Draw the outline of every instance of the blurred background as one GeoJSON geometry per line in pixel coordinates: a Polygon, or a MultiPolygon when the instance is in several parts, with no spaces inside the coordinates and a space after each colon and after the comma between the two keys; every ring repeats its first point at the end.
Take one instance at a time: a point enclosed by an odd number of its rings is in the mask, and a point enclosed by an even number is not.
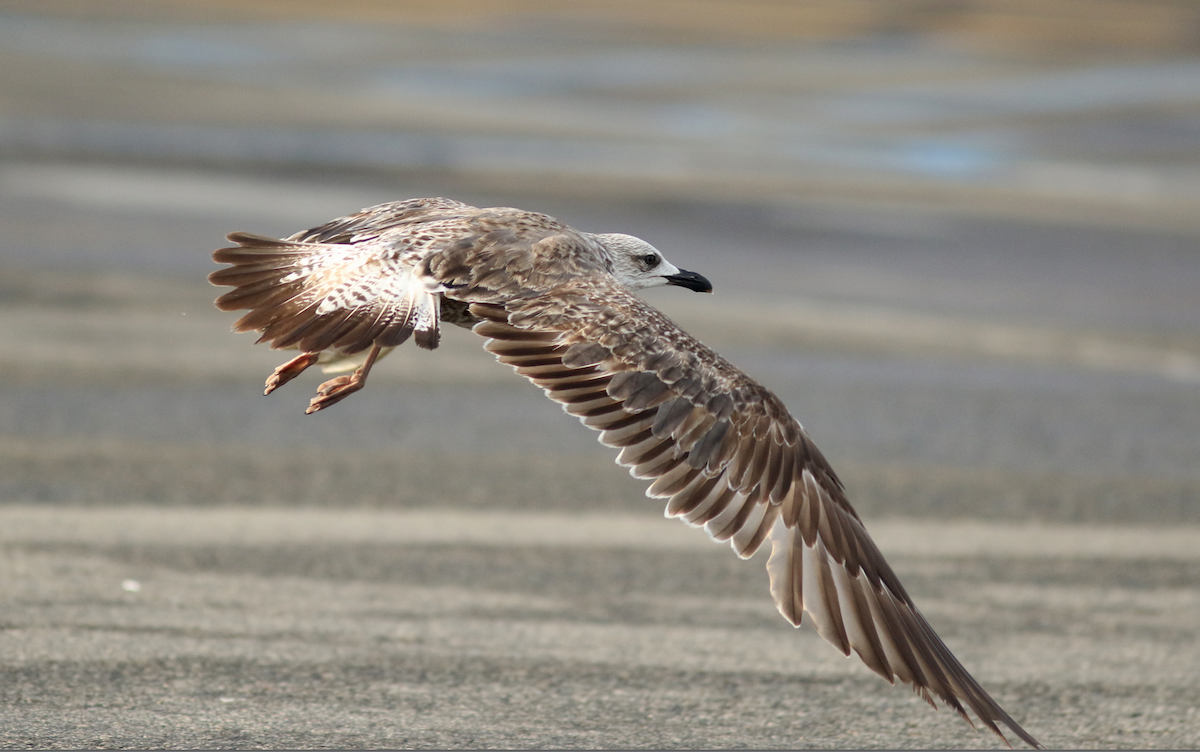
{"type": "MultiPolygon", "coordinates": [[[[439,352],[398,352],[373,372],[371,387],[325,414],[303,416],[316,375],[262,399],[261,382],[284,358],[229,332],[234,316],[213,310],[210,254],[233,229],[283,236],[382,201],[432,195],[547,212],[584,231],[634,233],[715,282],[715,296],[651,290],[650,301],[782,396],[837,468],[868,525],[979,525],[1019,541],[1025,526],[1087,536],[1136,528],[1147,543],[1111,560],[1109,550],[922,549],[897,537],[896,567],[922,604],[974,593],[1005,618],[947,610],[935,624],[959,650],[986,623],[1019,635],[992,670],[1065,745],[1200,744],[1194,645],[1199,562],[1186,546],[1157,548],[1155,534],[1193,534],[1200,517],[1200,4],[1189,0],[578,0],[339,0],[0,0],[0,474],[0,514],[25,515],[3,542],[14,590],[10,651],[14,702],[72,703],[62,686],[111,687],[90,654],[77,660],[82,679],[45,668],[64,664],[47,629],[121,631],[162,618],[117,591],[122,616],[61,615],[61,599],[108,603],[90,590],[43,596],[63,562],[97,573],[96,594],[125,578],[226,577],[228,589],[257,576],[485,589],[560,598],[536,613],[604,625],[656,619],[628,605],[639,593],[766,601],[765,576],[722,550],[631,560],[608,552],[571,566],[539,545],[435,541],[414,545],[164,543],[158,532],[122,533],[121,510],[484,510],[539,515],[609,512],[657,523],[658,510],[583,428],[484,353],[470,332],[449,331],[439,352]],[[1125,602],[1147,592],[1136,620],[1080,632],[1099,603],[1125,602]],[[95,511],[97,536],[57,537],[64,511],[95,511]],[[1014,658],[1035,641],[1063,664],[1014,658]],[[1081,687],[1123,687],[1102,703],[1081,687]],[[1098,675],[1083,664],[1124,655],[1098,675]]],[[[275,744],[616,744],[793,746],[802,738],[793,726],[745,737],[746,718],[679,736],[615,736],[581,710],[600,736],[544,737],[518,729],[453,736],[460,713],[417,742],[341,720],[337,734],[264,737],[275,744]]],[[[254,723],[207,719],[179,737],[143,719],[124,743],[251,744],[254,723]]],[[[102,709],[92,738],[11,721],[11,742],[89,746],[108,738],[102,709]]],[[[874,698],[928,723],[917,703],[884,686],[874,698]]],[[[845,724],[805,743],[848,744],[845,724]]],[[[780,630],[767,602],[754,629],[780,630]]],[[[114,696],[145,699],[149,681],[114,696]]],[[[948,745],[963,730],[941,715],[948,745]]],[[[853,693],[877,691],[862,670],[853,693]]]]}

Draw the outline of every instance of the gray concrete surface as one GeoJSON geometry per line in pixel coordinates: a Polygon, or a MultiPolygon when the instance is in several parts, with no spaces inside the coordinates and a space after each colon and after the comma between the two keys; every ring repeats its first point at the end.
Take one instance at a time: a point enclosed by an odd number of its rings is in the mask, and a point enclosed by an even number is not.
{"type": "Polygon", "coordinates": [[[470,332],[450,331],[438,352],[399,352],[378,367],[369,388],[324,414],[303,416],[315,375],[263,399],[260,384],[280,358],[227,331],[233,317],[213,310],[209,253],[231,229],[284,234],[381,200],[437,194],[548,211],[585,230],[635,232],[716,283],[715,296],[651,290],[650,300],[780,394],[825,450],[909,591],[962,661],[1028,730],[1051,747],[1200,747],[1200,335],[1200,260],[1194,194],[1196,94],[1187,56],[1102,61],[992,56],[901,39],[797,47],[637,42],[547,25],[450,26],[428,34],[340,24],[324,38],[308,25],[102,21],[26,13],[0,16],[0,501],[0,747],[522,747],[997,747],[1000,743],[887,683],[773,612],[761,558],[747,562],[662,514],[584,428],[485,354],[470,332]],[[474,147],[515,143],[534,172],[471,162],[474,147]],[[449,160],[360,165],[362,142],[449,160]],[[479,90],[506,92],[489,120],[464,109],[479,90]],[[752,169],[792,140],[806,144],[770,175],[752,169]],[[694,159],[741,143],[743,160],[694,159]],[[358,142],[353,120],[393,139],[358,142]],[[625,146],[652,159],[605,162],[625,146]]]}

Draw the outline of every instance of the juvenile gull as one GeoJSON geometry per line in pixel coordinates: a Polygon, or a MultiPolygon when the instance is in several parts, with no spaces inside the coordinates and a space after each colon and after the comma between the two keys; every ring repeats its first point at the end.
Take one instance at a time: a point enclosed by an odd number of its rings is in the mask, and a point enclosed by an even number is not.
{"type": "Polygon", "coordinates": [[[651,481],[647,496],[666,499],[666,512],[730,544],[745,559],[770,540],[770,591],[781,614],[796,627],[806,611],[820,635],[847,656],[852,651],[891,684],[900,679],[936,708],[935,695],[971,722],[966,707],[1005,742],[998,721],[1034,748],[1040,746],[976,682],[927,623],[866,531],[830,465],[780,399],[630,292],[664,284],[711,293],[711,284],[701,275],[674,267],[650,244],[628,235],[583,233],[543,214],[508,208],[477,208],[442,197],[385,203],[280,240],[238,232],[227,236],[236,246],[215,251],[214,261],[231,265],[209,275],[212,284],[235,287],[215,301],[220,310],[248,309],[234,330],[261,332],[259,342],[301,353],[275,370],[265,383],[268,394],[319,361],[329,370],[354,370],[320,385],[306,412],[324,409],[362,388],[376,360],[411,337],[422,348],[437,348],[441,320],[469,328],[487,339],[483,347],[541,388],[620,453],[617,459],[635,477],[651,481]]]}

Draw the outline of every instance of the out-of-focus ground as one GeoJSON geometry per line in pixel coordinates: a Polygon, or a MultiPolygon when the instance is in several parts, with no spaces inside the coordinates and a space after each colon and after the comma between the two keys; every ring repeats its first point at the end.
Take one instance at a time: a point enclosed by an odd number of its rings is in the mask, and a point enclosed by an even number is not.
{"type": "Polygon", "coordinates": [[[546,211],[584,230],[633,232],[716,283],[713,297],[659,289],[649,299],[780,394],[830,457],[910,593],[963,662],[1029,731],[1051,747],[1197,747],[1200,739],[1200,145],[1200,6],[1189,2],[408,2],[8,2],[0,2],[0,669],[0,746],[36,747],[956,747],[998,744],[834,652],[806,626],[792,631],[772,609],[761,558],[747,562],[662,514],[584,428],[480,350],[474,334],[451,330],[438,352],[400,351],[374,370],[369,388],[324,414],[302,415],[316,375],[263,399],[261,382],[283,358],[228,332],[233,317],[213,310],[209,252],[233,229],[285,235],[380,201],[428,194],[546,211]]]}

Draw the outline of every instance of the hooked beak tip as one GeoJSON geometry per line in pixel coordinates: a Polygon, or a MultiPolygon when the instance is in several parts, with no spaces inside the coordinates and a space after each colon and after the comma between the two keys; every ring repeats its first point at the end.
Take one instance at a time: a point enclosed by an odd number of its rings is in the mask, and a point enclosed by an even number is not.
{"type": "Polygon", "coordinates": [[[697,273],[681,269],[677,274],[665,276],[665,278],[669,284],[686,288],[696,292],[713,293],[713,287],[710,281],[703,276],[697,273]]]}

